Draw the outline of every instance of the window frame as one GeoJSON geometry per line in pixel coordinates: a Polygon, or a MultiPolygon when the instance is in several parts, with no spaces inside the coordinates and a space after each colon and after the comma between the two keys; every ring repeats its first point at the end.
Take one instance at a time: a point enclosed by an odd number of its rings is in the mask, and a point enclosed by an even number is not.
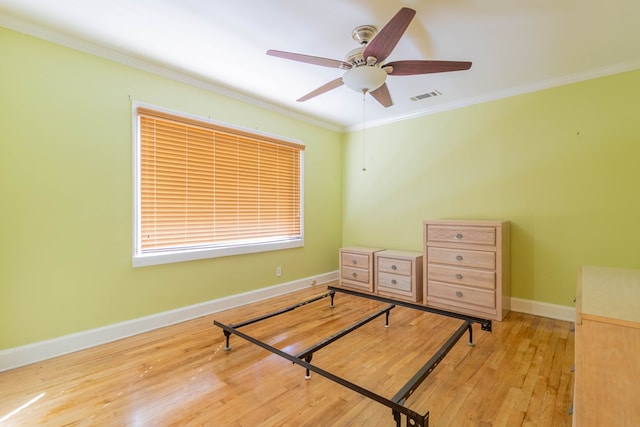
{"type": "Polygon", "coordinates": [[[304,246],[304,147],[304,142],[290,138],[279,136],[210,119],[171,110],[142,102],[132,101],[132,135],[133,157],[133,252],[132,261],[133,267],[140,267],[187,261],[263,252],[302,247],[304,246]],[[157,249],[143,253],[141,246],[141,150],[139,109],[150,110],[180,118],[184,118],[186,122],[195,121],[216,127],[220,127],[243,134],[250,134],[259,138],[276,139],[303,147],[300,151],[299,189],[300,237],[283,240],[273,239],[250,242],[225,244],[225,243],[212,244],[201,247],[190,249],[185,248],[164,250],[157,249]]]}

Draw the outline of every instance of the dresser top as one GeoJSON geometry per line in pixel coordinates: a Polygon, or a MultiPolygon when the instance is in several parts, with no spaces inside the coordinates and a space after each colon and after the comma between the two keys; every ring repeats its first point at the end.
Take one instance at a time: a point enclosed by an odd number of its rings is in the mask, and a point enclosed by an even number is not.
{"type": "Polygon", "coordinates": [[[388,257],[409,258],[414,258],[423,256],[422,252],[407,251],[401,250],[384,250],[382,251],[376,252],[376,255],[380,257],[388,257]]]}
{"type": "Polygon", "coordinates": [[[620,321],[628,326],[635,326],[630,323],[637,323],[640,328],[640,270],[607,268],[605,267],[583,266],[580,271],[580,282],[578,291],[577,308],[578,319],[585,318],[620,321]]]}
{"type": "Polygon", "coordinates": [[[505,220],[464,220],[442,219],[437,219],[433,220],[423,220],[423,224],[426,225],[459,226],[459,225],[470,226],[508,226],[511,221],[505,220]]]}
{"type": "Polygon", "coordinates": [[[347,252],[354,252],[369,253],[373,253],[384,250],[385,249],[379,248],[364,247],[354,246],[345,246],[347,247],[342,247],[341,246],[340,251],[347,252]]]}

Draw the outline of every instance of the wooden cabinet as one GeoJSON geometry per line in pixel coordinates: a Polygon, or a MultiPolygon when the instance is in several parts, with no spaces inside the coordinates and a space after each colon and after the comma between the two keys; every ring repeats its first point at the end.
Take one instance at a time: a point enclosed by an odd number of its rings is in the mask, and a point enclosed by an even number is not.
{"type": "Polygon", "coordinates": [[[576,327],[573,425],[582,427],[599,426],[640,426],[640,270],[632,270],[585,266],[580,269],[576,302],[576,327]]]}
{"type": "Polygon", "coordinates": [[[384,250],[375,253],[375,289],[378,294],[392,298],[397,298],[407,300],[413,302],[418,302],[422,300],[422,272],[423,268],[422,261],[423,257],[421,253],[392,250],[384,250]]]}
{"type": "Polygon", "coordinates": [[[423,300],[427,306],[501,321],[510,309],[510,225],[508,221],[429,220],[423,222],[424,258],[423,300]]]}
{"type": "Polygon", "coordinates": [[[339,285],[368,292],[374,292],[374,254],[383,249],[374,248],[352,247],[340,248],[339,255],[339,285]]]}

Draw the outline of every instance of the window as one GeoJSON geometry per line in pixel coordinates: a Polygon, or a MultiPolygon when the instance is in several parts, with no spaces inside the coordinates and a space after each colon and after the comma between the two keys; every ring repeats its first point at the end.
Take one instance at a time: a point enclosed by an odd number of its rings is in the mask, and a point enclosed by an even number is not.
{"type": "Polygon", "coordinates": [[[212,121],[185,116],[150,107],[134,104],[134,195],[134,266],[141,266],[295,247],[303,246],[302,178],[304,145],[299,142],[224,125],[212,121]]]}

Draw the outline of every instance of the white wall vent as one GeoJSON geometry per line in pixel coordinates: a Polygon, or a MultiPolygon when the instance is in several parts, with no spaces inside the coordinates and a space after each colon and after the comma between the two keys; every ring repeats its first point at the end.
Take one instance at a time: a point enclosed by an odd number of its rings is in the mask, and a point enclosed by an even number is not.
{"type": "Polygon", "coordinates": [[[416,101],[441,95],[443,94],[437,90],[435,90],[430,92],[419,95],[414,96],[410,98],[412,101],[416,101]]]}

